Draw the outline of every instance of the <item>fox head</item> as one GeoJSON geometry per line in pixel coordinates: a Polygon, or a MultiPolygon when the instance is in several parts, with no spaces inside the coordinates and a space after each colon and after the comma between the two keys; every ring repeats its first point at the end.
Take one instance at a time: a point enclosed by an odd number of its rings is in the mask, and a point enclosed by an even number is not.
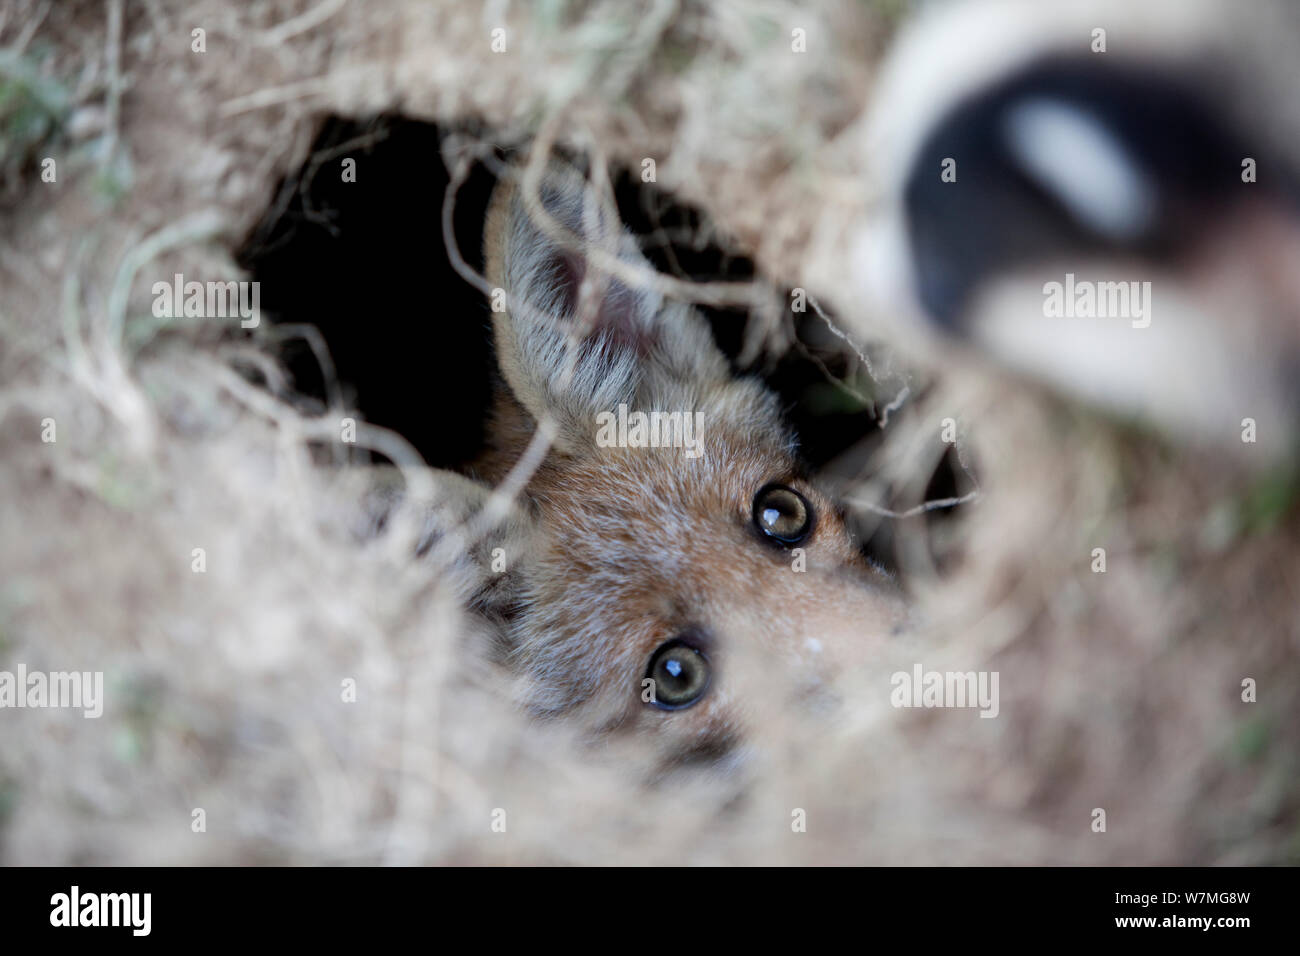
{"type": "Polygon", "coordinates": [[[487,279],[505,293],[506,307],[492,315],[502,386],[480,477],[499,482],[540,427],[551,436],[550,448],[523,488],[527,534],[519,537],[501,607],[507,634],[507,659],[521,679],[528,708],[538,716],[574,715],[593,731],[639,735],[652,741],[653,760],[662,768],[734,760],[751,743],[745,729],[763,708],[801,707],[833,698],[827,679],[848,661],[865,658],[902,622],[905,608],[892,578],[861,556],[835,503],[815,485],[799,462],[795,438],[781,420],[777,397],[758,379],[735,376],[699,312],[644,285],[620,265],[654,275],[633,238],[574,170],[554,162],[543,177],[536,202],[527,202],[520,184],[502,183],[493,199],[485,233],[487,279]],[[658,431],[646,423],[655,412],[664,420],[658,431]]]}

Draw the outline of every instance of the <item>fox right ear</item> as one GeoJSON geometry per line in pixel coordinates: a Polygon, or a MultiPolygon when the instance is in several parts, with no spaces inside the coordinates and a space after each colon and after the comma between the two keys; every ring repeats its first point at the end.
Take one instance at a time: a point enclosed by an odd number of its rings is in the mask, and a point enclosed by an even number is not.
{"type": "Polygon", "coordinates": [[[684,381],[725,376],[727,367],[705,324],[683,303],[666,302],[657,291],[631,286],[601,267],[591,250],[600,249],[624,263],[654,273],[631,234],[622,227],[615,212],[574,168],[552,161],[542,178],[538,199],[531,209],[517,182],[503,181],[493,198],[484,234],[488,282],[506,292],[506,311],[493,313],[498,364],[514,395],[534,419],[550,418],[559,424],[561,444],[594,437],[593,414],[634,400],[644,377],[650,373],[684,381]],[[567,239],[553,238],[541,225],[543,214],[553,220],[567,239]]]}

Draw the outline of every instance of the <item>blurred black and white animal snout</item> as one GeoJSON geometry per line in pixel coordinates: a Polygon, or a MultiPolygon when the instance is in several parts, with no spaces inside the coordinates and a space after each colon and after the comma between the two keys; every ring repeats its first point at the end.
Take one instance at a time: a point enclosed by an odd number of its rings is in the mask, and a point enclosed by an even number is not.
{"type": "MultiPolygon", "coordinates": [[[[860,251],[862,289],[881,314],[927,328],[932,341],[966,341],[1003,365],[1125,417],[1141,418],[1177,438],[1220,447],[1247,445],[1268,462],[1291,453],[1300,430],[1300,144],[1293,118],[1269,107],[1268,92],[1286,84],[1300,41],[1230,29],[1231,5],[1197,4],[1203,23],[1171,21],[1164,35],[1157,16],[1130,22],[1120,13],[1067,16],[999,34],[996,7],[980,5],[984,17],[929,18],[902,51],[890,78],[910,115],[885,105],[873,126],[871,147],[889,156],[893,169],[879,186],[886,226],[866,233],[860,251]]],[[[1265,16],[1255,32],[1271,29],[1265,16]]]]}
{"type": "Polygon", "coordinates": [[[1097,59],[1042,60],[957,105],[934,125],[910,169],[903,197],[919,298],[931,318],[956,330],[970,317],[971,300],[984,280],[1049,263],[1121,257],[1156,266],[1178,267],[1235,209],[1276,188],[1240,189],[1257,151],[1246,139],[1227,129],[1195,91],[1155,71],[1097,59]]]}

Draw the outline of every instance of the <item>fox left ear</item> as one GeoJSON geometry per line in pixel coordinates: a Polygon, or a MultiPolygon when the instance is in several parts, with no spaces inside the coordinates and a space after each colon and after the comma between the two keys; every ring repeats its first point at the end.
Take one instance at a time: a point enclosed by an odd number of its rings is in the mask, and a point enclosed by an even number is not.
{"type": "Polygon", "coordinates": [[[631,285],[603,268],[592,250],[599,249],[649,276],[655,273],[631,234],[621,226],[615,210],[572,168],[553,161],[541,179],[538,208],[530,208],[516,182],[502,182],[492,200],[484,235],[488,282],[506,291],[507,310],[493,314],[498,361],[505,379],[517,399],[535,420],[550,416],[560,426],[560,442],[576,443],[594,438],[593,415],[633,400],[648,377],[689,382],[726,376],[726,364],[705,323],[685,304],[667,301],[655,290],[631,285]],[[566,238],[555,239],[541,226],[542,214],[553,220],[566,238]]]}

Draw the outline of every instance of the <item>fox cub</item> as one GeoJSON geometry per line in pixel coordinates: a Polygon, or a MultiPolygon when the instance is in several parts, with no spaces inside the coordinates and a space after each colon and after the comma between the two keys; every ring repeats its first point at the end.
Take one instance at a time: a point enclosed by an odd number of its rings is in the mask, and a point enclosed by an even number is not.
{"type": "Polygon", "coordinates": [[[838,508],[802,470],[794,437],[782,421],[777,398],[759,379],[735,376],[700,313],[634,280],[651,272],[633,237],[576,171],[555,161],[546,171],[531,210],[519,182],[502,181],[490,203],[485,234],[487,282],[506,294],[491,316],[501,382],[489,429],[489,449],[474,471],[477,482],[456,482],[480,502],[519,462],[541,428],[551,441],[522,488],[510,533],[497,529],[505,571],[484,575],[477,602],[501,620],[506,660],[519,679],[528,709],[537,716],[573,716],[598,733],[635,733],[652,740],[653,760],[665,767],[732,762],[745,752],[747,726],[760,709],[830,698],[826,678],[849,661],[867,654],[902,623],[906,610],[894,581],[860,554],[838,508]]]}

